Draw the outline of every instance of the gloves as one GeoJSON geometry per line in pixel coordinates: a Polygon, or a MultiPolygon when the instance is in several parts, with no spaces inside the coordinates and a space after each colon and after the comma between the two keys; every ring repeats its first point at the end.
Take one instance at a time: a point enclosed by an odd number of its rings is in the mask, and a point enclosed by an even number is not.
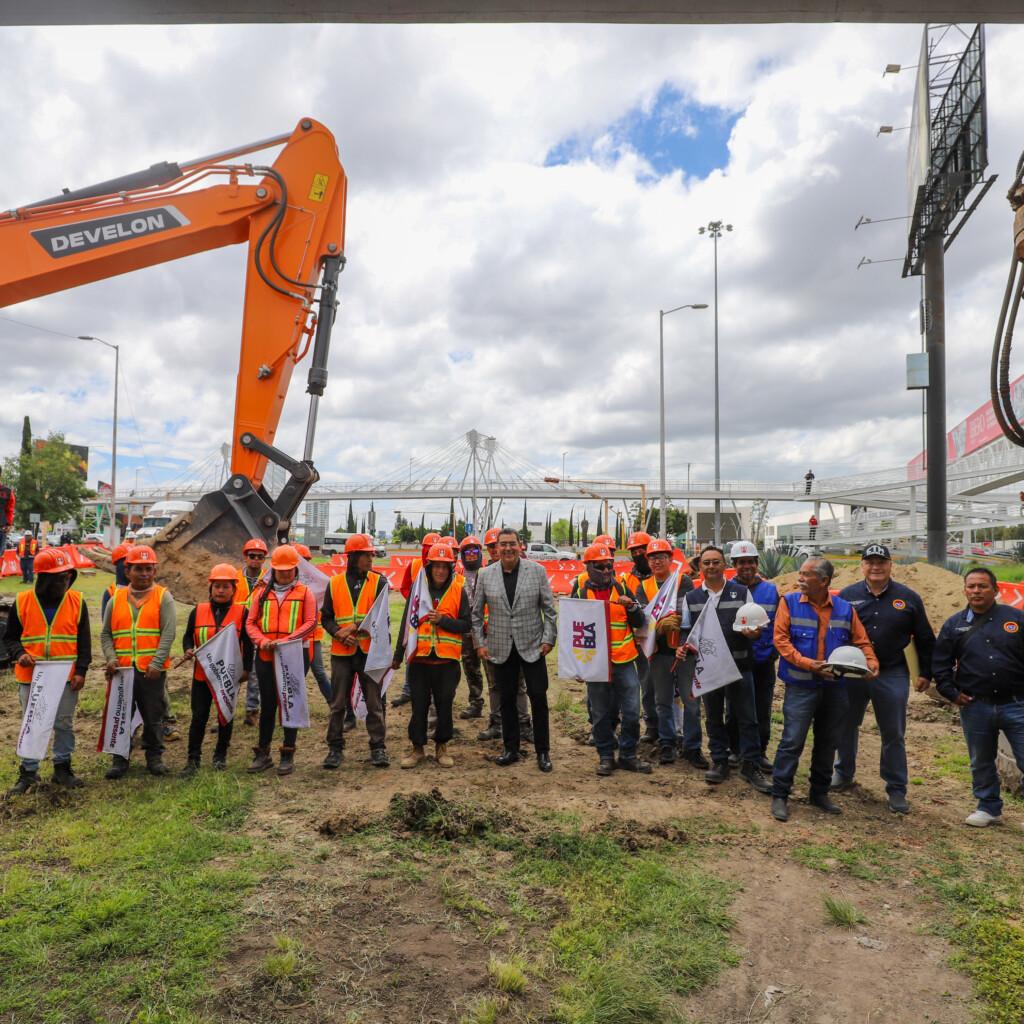
{"type": "Polygon", "coordinates": [[[656,633],[663,636],[680,628],[681,620],[679,614],[672,614],[658,621],[655,628],[656,633]]]}

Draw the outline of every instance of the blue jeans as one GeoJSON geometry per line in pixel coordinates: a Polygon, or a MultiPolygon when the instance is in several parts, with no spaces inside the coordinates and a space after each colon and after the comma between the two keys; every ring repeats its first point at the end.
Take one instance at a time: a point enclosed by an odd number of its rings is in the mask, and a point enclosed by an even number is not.
{"type": "Polygon", "coordinates": [[[810,794],[812,798],[825,795],[829,789],[836,748],[841,729],[848,713],[849,703],[845,685],[827,684],[822,686],[810,687],[787,685],[783,705],[783,731],[776,754],[773,775],[773,797],[789,798],[799,761],[804,749],[808,733],[812,725],[814,730],[810,774],[810,794]]]}
{"type": "Polygon", "coordinates": [[[700,752],[702,744],[702,736],[700,710],[700,699],[692,697],[691,693],[693,661],[675,662],[674,656],[656,655],[650,659],[650,672],[656,703],[658,737],[661,747],[675,747],[681,730],[684,753],[700,752]],[[682,702],[682,723],[677,722],[675,697],[678,692],[682,702]]]}
{"type": "MultiPolygon", "coordinates": [[[[69,764],[75,748],[75,738],[73,730],[73,723],[79,692],[72,690],[69,684],[65,685],[58,707],[52,742],[52,759],[55,766],[59,764],[69,764]]],[[[20,706],[24,714],[31,688],[31,684],[18,684],[20,706]]],[[[22,758],[20,763],[27,772],[38,772],[40,761],[22,758]]]]}
{"type": "Polygon", "coordinates": [[[971,703],[959,709],[961,722],[970,758],[973,794],[978,802],[978,808],[996,816],[1001,814],[1003,803],[1000,797],[1000,782],[996,767],[996,757],[999,733],[1003,733],[1009,742],[1017,766],[1024,773],[1024,699],[1018,698],[1007,703],[997,705],[975,698],[971,703]]]}
{"type": "Polygon", "coordinates": [[[727,699],[737,723],[739,743],[739,756],[742,762],[756,762],[762,754],[756,714],[753,675],[748,671],[744,671],[740,680],[704,695],[706,722],[711,760],[717,764],[727,763],[730,749],[729,735],[725,723],[725,707],[727,699]]]}
{"type": "Polygon", "coordinates": [[[846,685],[849,702],[849,711],[840,731],[835,770],[845,781],[854,779],[860,729],[869,701],[873,708],[881,739],[880,775],[886,786],[887,793],[906,794],[908,779],[905,741],[906,711],[910,687],[908,669],[904,666],[882,670],[876,680],[850,680],[846,685]]]}
{"type": "Polygon", "coordinates": [[[313,645],[313,654],[309,664],[320,691],[326,702],[331,705],[332,691],[331,683],[322,660],[322,641],[315,641],[313,645]]]}
{"type": "Polygon", "coordinates": [[[659,732],[659,714],[652,675],[651,663],[641,650],[634,664],[636,665],[640,688],[644,723],[648,734],[654,734],[659,732]]]}
{"type": "Polygon", "coordinates": [[[600,758],[612,758],[616,748],[616,740],[614,730],[616,719],[622,716],[618,742],[619,755],[625,757],[634,757],[639,740],[640,696],[639,679],[635,662],[613,665],[611,682],[588,682],[587,688],[593,720],[593,733],[596,749],[600,758]]]}

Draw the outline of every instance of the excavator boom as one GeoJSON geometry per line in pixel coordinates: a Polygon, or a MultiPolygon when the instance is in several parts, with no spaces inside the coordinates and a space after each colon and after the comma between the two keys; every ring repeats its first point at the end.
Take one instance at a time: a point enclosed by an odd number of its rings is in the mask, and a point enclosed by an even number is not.
{"type": "Polygon", "coordinates": [[[147,170],[0,213],[0,307],[27,300],[223,246],[248,242],[247,272],[232,437],[231,477],[221,490],[204,496],[190,517],[174,522],[159,539],[165,564],[161,575],[182,597],[205,598],[207,562],[236,557],[244,540],[254,535],[273,543],[288,533],[294,513],[318,476],[312,460],[317,404],[327,382],[327,359],[336,304],[337,278],[343,266],[347,182],[331,132],[313,119],[302,119],[292,133],[180,164],[157,164],[147,170]],[[313,347],[307,385],[311,399],[304,454],[291,458],[273,445],[294,365],[313,347]],[[272,497],[262,485],[268,459],[288,470],[289,479],[279,494],[272,497]],[[272,145],[283,145],[271,167],[225,161],[272,145]]]}

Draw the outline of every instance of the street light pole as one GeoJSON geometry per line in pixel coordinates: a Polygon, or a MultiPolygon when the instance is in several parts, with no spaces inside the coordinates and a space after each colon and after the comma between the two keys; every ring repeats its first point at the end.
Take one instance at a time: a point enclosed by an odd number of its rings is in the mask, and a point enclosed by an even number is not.
{"type": "Polygon", "coordinates": [[[116,508],[116,474],[117,452],[118,398],[119,366],[119,346],[96,336],[78,336],[79,340],[94,341],[114,350],[115,356],[114,393],[112,447],[110,518],[108,533],[109,546],[113,549],[117,543],[116,508]]]}
{"type": "MultiPolygon", "coordinates": [[[[703,226],[698,229],[699,234],[709,234],[714,244],[714,375],[715,397],[714,405],[715,415],[714,429],[715,441],[715,486],[716,494],[720,489],[721,482],[720,465],[720,404],[718,306],[718,269],[717,246],[723,229],[730,232],[734,229],[731,224],[725,224],[720,220],[709,222],[707,226],[703,226]]],[[[714,540],[716,545],[721,545],[721,500],[717,496],[714,503],[714,540]]]]}
{"type": "Polygon", "coordinates": [[[562,486],[564,487],[566,477],[565,470],[565,462],[568,451],[562,453],[562,471],[561,478],[562,486]]]}
{"type": "Polygon", "coordinates": [[[660,466],[659,489],[659,536],[663,539],[667,539],[667,503],[666,480],[666,428],[665,405],[664,344],[664,318],[672,313],[684,309],[707,309],[707,304],[698,303],[679,306],[672,309],[659,311],[659,369],[660,391],[660,466]]]}

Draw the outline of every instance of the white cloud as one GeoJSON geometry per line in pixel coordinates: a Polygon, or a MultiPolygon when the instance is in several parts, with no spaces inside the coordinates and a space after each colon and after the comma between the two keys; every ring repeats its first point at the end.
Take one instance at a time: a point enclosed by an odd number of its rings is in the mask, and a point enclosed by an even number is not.
{"type": "MultiPolygon", "coordinates": [[[[718,216],[736,225],[720,244],[723,477],[784,479],[898,465],[917,452],[920,398],[903,390],[904,355],[917,347],[918,281],[900,281],[897,263],[855,270],[859,258],[901,256],[904,222],[852,231],[858,216],[892,217],[904,212],[904,135],[876,139],[877,124],[908,122],[911,78],[881,79],[881,66],[916,54],[919,31],[911,27],[281,27],[5,31],[0,104],[8,145],[0,209],[168,159],[183,159],[290,128],[300,115],[312,114],[333,129],[350,179],[347,256],[317,454],[325,478],[370,480],[476,426],[539,464],[557,469],[567,448],[571,473],[653,479],[657,468],[657,310],[711,298],[711,245],[695,228],[718,216]],[[598,142],[628,112],[648,108],[666,84],[698,104],[738,113],[726,167],[701,180],[681,172],[657,178],[642,154],[598,142]],[[569,137],[593,140],[590,158],[545,168],[545,154],[569,137]]],[[[201,459],[229,437],[246,255],[236,247],[48,297],[8,312],[71,334],[92,333],[118,342],[146,455],[157,476],[164,458],[201,459]]],[[[37,428],[104,445],[109,426],[109,351],[0,324],[6,379],[0,415],[0,450],[15,451],[25,411],[37,428]]],[[[1010,215],[996,187],[951,251],[947,262],[950,424],[987,398],[987,362],[1010,234],[1010,215]]],[[[709,476],[712,457],[711,311],[677,313],[666,320],[670,476],[709,476]]],[[[1022,29],[989,29],[991,169],[1009,177],[1019,143],[1016,77],[1022,29]]],[[[285,450],[300,450],[305,427],[304,365],[298,366],[277,441],[285,450]]]]}

